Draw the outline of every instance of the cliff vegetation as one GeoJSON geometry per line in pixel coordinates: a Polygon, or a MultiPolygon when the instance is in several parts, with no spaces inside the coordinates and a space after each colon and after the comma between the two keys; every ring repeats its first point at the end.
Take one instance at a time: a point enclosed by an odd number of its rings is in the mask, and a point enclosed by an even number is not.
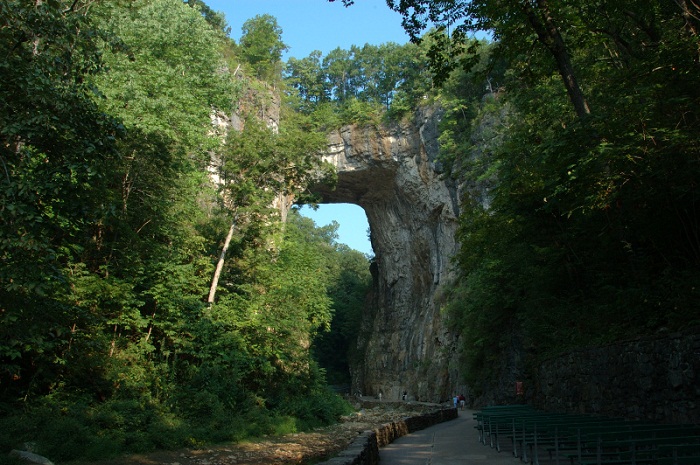
{"type": "Polygon", "coordinates": [[[229,39],[223,18],[200,1],[0,1],[0,75],[0,323],[0,461],[8,461],[9,450],[29,448],[58,462],[230,441],[275,433],[300,431],[333,422],[352,408],[328,389],[324,372],[309,350],[316,335],[328,330],[338,306],[352,307],[354,295],[362,295],[369,279],[366,256],[336,243],[336,226],[318,227],[292,210],[283,225],[276,198],[304,198],[308,176],[324,171],[315,156],[326,140],[305,115],[293,112],[280,98],[282,41],[274,17],[250,18],[240,44],[229,39]],[[211,124],[235,116],[237,123],[211,124]]]}

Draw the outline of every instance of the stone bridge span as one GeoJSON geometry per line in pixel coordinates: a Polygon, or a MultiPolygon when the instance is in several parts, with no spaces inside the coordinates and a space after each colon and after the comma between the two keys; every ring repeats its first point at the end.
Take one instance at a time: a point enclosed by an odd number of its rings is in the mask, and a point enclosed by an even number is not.
{"type": "Polygon", "coordinates": [[[427,108],[416,114],[413,119],[387,128],[347,126],[331,134],[325,160],[337,167],[338,183],[334,190],[318,185],[314,190],[323,196],[323,203],[350,203],[359,205],[366,211],[370,228],[370,238],[376,257],[372,270],[374,285],[370,304],[366,307],[357,348],[358,357],[351,365],[354,392],[370,395],[382,393],[385,400],[396,400],[406,391],[410,400],[437,401],[447,399],[457,387],[457,373],[451,362],[456,356],[456,337],[448,331],[440,312],[441,294],[452,283],[451,258],[457,250],[455,239],[458,211],[458,194],[455,186],[441,176],[436,162],[439,110],[427,108]]]}

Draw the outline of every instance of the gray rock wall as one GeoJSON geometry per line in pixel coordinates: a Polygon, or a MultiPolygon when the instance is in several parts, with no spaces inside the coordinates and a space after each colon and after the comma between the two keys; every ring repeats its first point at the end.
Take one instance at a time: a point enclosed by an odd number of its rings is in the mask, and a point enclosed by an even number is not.
{"type": "Polygon", "coordinates": [[[437,126],[441,112],[434,108],[426,108],[412,120],[386,128],[350,126],[331,134],[328,152],[324,158],[337,168],[338,184],[334,191],[317,185],[316,190],[323,195],[325,203],[352,203],[360,206],[366,211],[371,231],[371,241],[377,259],[374,265],[375,287],[371,306],[366,309],[355,361],[352,367],[353,391],[368,395],[382,394],[386,400],[399,400],[405,390],[409,399],[438,402],[449,398],[457,382],[456,373],[449,371],[449,360],[455,356],[456,338],[445,327],[438,302],[442,287],[449,286],[453,277],[450,260],[457,250],[455,239],[458,212],[457,189],[442,177],[437,160],[437,126]]]}
{"type": "Polygon", "coordinates": [[[700,334],[676,334],[663,337],[643,339],[601,347],[578,350],[541,363],[535,373],[536,384],[531,388],[532,400],[536,407],[552,411],[594,413],[636,419],[645,419],[668,423],[700,423],[700,334]]]}

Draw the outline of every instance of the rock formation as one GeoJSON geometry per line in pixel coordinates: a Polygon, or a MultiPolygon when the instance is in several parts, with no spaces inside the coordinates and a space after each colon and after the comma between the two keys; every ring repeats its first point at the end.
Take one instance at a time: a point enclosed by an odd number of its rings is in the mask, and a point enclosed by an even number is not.
{"type": "Polygon", "coordinates": [[[453,277],[451,259],[456,251],[455,234],[457,225],[458,203],[456,187],[441,176],[437,159],[437,125],[441,112],[434,108],[425,108],[408,121],[388,127],[347,126],[331,134],[327,153],[323,158],[337,167],[338,183],[334,190],[316,185],[316,191],[323,195],[323,203],[350,203],[360,205],[366,212],[371,231],[370,238],[376,257],[372,269],[375,283],[371,305],[366,308],[357,348],[357,357],[352,365],[353,391],[368,395],[382,394],[385,400],[399,400],[405,391],[409,399],[440,401],[450,397],[457,383],[456,370],[449,366],[456,353],[456,337],[449,332],[440,311],[440,295],[453,277]]]}
{"type": "MultiPolygon", "coordinates": [[[[442,111],[435,107],[426,107],[416,112],[412,119],[386,127],[346,126],[330,134],[328,149],[323,158],[337,168],[338,182],[335,190],[321,185],[314,187],[323,197],[323,203],[351,203],[361,206],[367,214],[375,257],[372,267],[374,287],[370,304],[366,307],[355,356],[351,362],[353,390],[370,396],[382,393],[384,400],[398,400],[407,392],[407,399],[441,401],[450,398],[457,385],[457,371],[448,363],[456,357],[456,336],[449,333],[440,312],[440,294],[453,278],[450,259],[456,251],[455,234],[457,226],[458,206],[457,187],[441,176],[438,160],[438,124],[442,111]]],[[[212,130],[223,137],[229,129],[243,130],[242,114],[252,114],[275,130],[279,121],[279,99],[274,92],[247,93],[231,118],[219,112],[212,114],[212,130]]],[[[275,204],[284,221],[293,199],[280,196],[275,204]]],[[[209,174],[217,184],[220,160],[213,154],[209,174]]]]}

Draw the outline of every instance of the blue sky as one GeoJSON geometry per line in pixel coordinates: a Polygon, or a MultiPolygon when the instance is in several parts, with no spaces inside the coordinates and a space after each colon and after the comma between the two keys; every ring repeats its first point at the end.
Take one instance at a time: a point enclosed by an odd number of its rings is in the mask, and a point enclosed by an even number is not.
{"type": "Polygon", "coordinates": [[[338,222],[339,226],[338,231],[338,242],[346,244],[352,248],[368,255],[374,255],[368,237],[368,224],[365,212],[361,207],[351,204],[325,204],[319,206],[318,210],[314,211],[309,207],[303,207],[300,213],[305,216],[312,218],[318,226],[322,226],[327,225],[334,221],[338,222]]]}
{"type": "MultiPolygon", "coordinates": [[[[320,50],[324,56],[336,48],[348,49],[353,45],[361,46],[365,44],[378,45],[389,42],[404,44],[410,40],[401,26],[401,17],[398,13],[391,11],[384,0],[355,0],[355,5],[345,8],[340,0],[331,3],[326,0],[204,0],[211,8],[224,13],[231,30],[231,37],[238,42],[243,22],[258,15],[269,14],[275,17],[282,30],[282,39],[289,49],[282,59],[307,57],[313,50],[320,50]]],[[[368,223],[363,209],[358,206],[345,204],[333,205],[320,205],[316,212],[304,207],[301,213],[313,219],[318,226],[330,224],[334,220],[339,223],[339,241],[365,254],[373,254],[367,235],[368,223]]]]}
{"type": "Polygon", "coordinates": [[[227,21],[231,27],[231,36],[235,41],[239,40],[243,23],[257,15],[269,14],[275,17],[283,32],[282,39],[290,48],[283,58],[295,57],[299,59],[306,57],[314,50],[319,50],[325,55],[337,47],[348,49],[353,45],[361,46],[366,43],[377,45],[388,42],[403,44],[408,42],[408,36],[401,27],[401,15],[391,11],[384,0],[355,0],[355,4],[347,8],[338,0],[332,3],[325,0],[204,0],[211,8],[224,13],[227,21]]]}

